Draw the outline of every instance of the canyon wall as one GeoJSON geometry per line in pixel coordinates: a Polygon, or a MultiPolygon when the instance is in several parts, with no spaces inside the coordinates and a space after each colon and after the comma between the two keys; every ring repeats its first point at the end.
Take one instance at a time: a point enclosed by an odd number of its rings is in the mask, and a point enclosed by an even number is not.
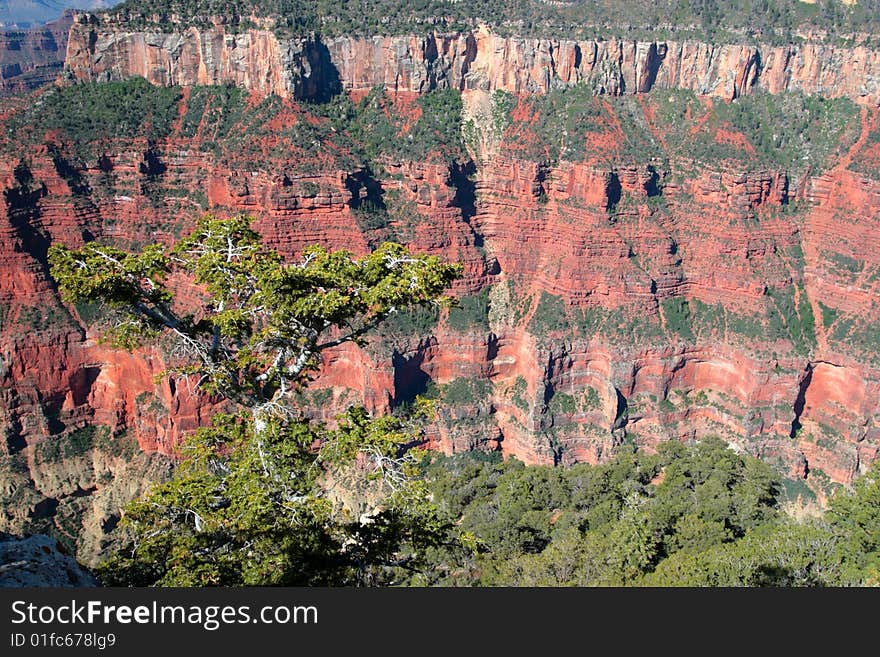
{"type": "MultiPolygon", "coordinates": [[[[64,535],[85,562],[98,559],[124,502],[164,475],[182,436],[209,419],[214,406],[178,380],[159,378],[171,357],[158,348],[126,353],[102,345],[90,323],[96,309],[62,304],[47,268],[48,244],[108,240],[127,248],[176,239],[206,210],[251,213],[267,245],[291,259],[312,242],[363,253],[380,240],[393,238],[464,265],[465,277],[453,287],[463,306],[421,322],[395,317],[363,349],[349,344],[326,354],[322,371],[302,400],[311,415],[328,420],[351,402],[384,412],[423,393],[441,397],[440,416],[428,432],[429,444],[445,451],[497,450],[530,463],[600,462],[627,444],[651,448],[662,440],[721,435],[735,448],[764,458],[790,478],[806,481],[820,498],[860,474],[880,453],[880,359],[877,355],[880,282],[880,132],[878,116],[880,52],[827,46],[749,47],[680,43],[584,42],[502,38],[480,30],[470,35],[281,41],[266,29],[227,35],[220,28],[167,35],[107,29],[79,17],[71,30],[65,74],[68,81],[112,81],[139,75],[160,86],[177,85],[166,132],[151,134],[152,117],[131,133],[19,121],[27,103],[10,106],[0,120],[23,132],[0,131],[0,179],[5,205],[0,230],[7,246],[0,254],[0,406],[3,527],[64,535]],[[762,91],[783,95],[796,91],[860,102],[827,158],[806,164],[755,166],[757,136],[712,119],[713,104],[762,91]],[[302,101],[347,91],[360,112],[377,85],[389,92],[380,113],[398,117],[388,141],[409,147],[359,163],[328,117],[302,101]],[[542,116],[526,99],[581,82],[598,94],[593,113],[570,128],[586,125],[578,157],[546,157],[542,116]],[[425,91],[461,90],[463,148],[451,156],[440,146],[413,143],[425,91]],[[695,161],[687,146],[698,141],[736,149],[746,158],[695,161]],[[664,158],[618,150],[636,127],[653,136],[664,158]],[[689,102],[657,89],[696,91],[676,130],[661,119],[663,107],[689,102]],[[511,91],[509,122],[498,126],[493,111],[491,90],[511,91]],[[203,86],[222,82],[246,88],[240,100],[203,86]],[[365,198],[389,206],[379,220],[363,211],[365,198]],[[684,152],[667,147],[677,129],[684,137],[684,152]]],[[[44,103],[62,89],[30,97],[44,103]]]]}
{"type": "MultiPolygon", "coordinates": [[[[473,390],[447,407],[431,438],[444,451],[495,447],[531,463],[601,461],[624,441],[650,446],[664,439],[720,434],[742,449],[774,460],[792,477],[823,471],[831,481],[849,482],[877,456],[880,364],[846,342],[850,334],[824,325],[819,304],[839,315],[838,327],[854,314],[872,318],[880,265],[874,243],[880,183],[840,166],[816,176],[795,178],[783,171],[704,170],[674,183],[668,170],[661,195],[650,195],[652,172],[645,165],[618,168],[620,208],[609,215],[609,169],[597,164],[563,162],[553,167],[509,156],[493,156],[476,169],[471,199],[461,192],[447,162],[387,162],[377,185],[413,210],[413,220],[394,228],[412,247],[465,263],[465,278],[455,286],[458,296],[487,295],[487,315],[464,324],[445,317],[425,334],[388,327],[367,350],[350,346],[331,352],[313,389],[332,393],[312,410],[328,420],[346,404],[361,400],[374,410],[387,410],[432,383],[442,389],[468,384],[473,390]],[[768,291],[790,289],[803,296],[793,304],[797,314],[814,304],[815,343],[798,344],[794,334],[769,332],[779,302],[768,291]],[[682,333],[669,303],[689,300],[694,328],[682,333]],[[864,273],[853,277],[834,263],[844,257],[864,273]],[[803,208],[790,215],[783,210],[799,198],[803,208]]],[[[352,172],[328,170],[287,179],[290,162],[278,159],[259,171],[243,169],[200,148],[200,137],[172,134],[153,155],[164,164],[159,203],[144,194],[142,162],[151,146],[146,141],[105,143],[104,158],[112,163],[112,188],[98,161],[78,168],[79,185],[91,190],[85,197],[70,186],[46,148],[30,158],[28,186],[9,161],[5,174],[9,250],[4,251],[0,301],[5,309],[3,391],[9,453],[61,429],[100,424],[118,435],[128,431],[144,450],[172,454],[182,435],[210,415],[204,400],[175,387],[172,380],[152,383],[167,361],[159,351],[124,354],[97,343],[78,313],[57,301],[45,268],[45,245],[58,239],[74,246],[86,238],[109,239],[135,247],[155,239],[170,240],[198,215],[197,194],[204,189],[206,207],[253,214],[268,246],[290,255],[315,242],[363,253],[378,236],[365,229],[353,205],[360,191],[350,183],[352,172]]]]}
{"type": "Polygon", "coordinates": [[[7,28],[0,30],[0,93],[6,95],[23,93],[54,81],[62,70],[66,52],[67,40],[72,23],[72,13],[67,13],[63,17],[44,26],[26,29],[17,29],[7,28]]]}
{"type": "Polygon", "coordinates": [[[379,86],[394,91],[426,92],[436,88],[537,93],[575,84],[590,84],[597,92],[611,94],[640,93],[655,89],[688,89],[701,94],[730,99],[758,91],[777,93],[792,91],[857,99],[874,104],[880,103],[880,52],[864,47],[849,48],[811,43],[782,46],[717,45],[695,42],[584,41],[503,37],[481,30],[467,34],[360,38],[282,39],[266,28],[231,34],[219,27],[175,33],[131,31],[122,26],[93,23],[87,15],[80,15],[71,29],[64,74],[70,80],[110,81],[139,75],[158,85],[237,84],[259,93],[311,99],[336,84],[346,90],[364,90],[379,86]]]}

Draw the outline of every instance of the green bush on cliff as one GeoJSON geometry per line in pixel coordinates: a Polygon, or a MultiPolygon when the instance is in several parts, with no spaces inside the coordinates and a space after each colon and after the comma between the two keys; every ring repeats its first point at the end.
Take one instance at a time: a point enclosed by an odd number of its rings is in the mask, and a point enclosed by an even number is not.
{"type": "MultiPolygon", "coordinates": [[[[319,132],[307,139],[305,135],[295,141],[302,144],[314,142],[320,145],[332,142],[348,151],[363,163],[369,163],[375,171],[381,171],[381,163],[388,159],[396,163],[404,162],[437,161],[446,163],[454,159],[466,159],[461,133],[461,93],[456,90],[436,90],[422,95],[414,101],[415,108],[402,99],[393,100],[382,87],[376,87],[355,103],[348,94],[338,94],[325,103],[308,104],[308,111],[324,120],[324,126],[319,132]]],[[[298,122],[306,124],[299,128],[304,130],[320,128],[313,123],[298,122]]]]}
{"type": "Polygon", "coordinates": [[[538,338],[570,327],[570,320],[566,311],[566,305],[562,297],[542,291],[538,301],[537,307],[534,312],[528,326],[530,332],[538,338]]]}
{"type": "Polygon", "coordinates": [[[466,295],[459,298],[454,306],[449,310],[448,321],[449,327],[459,332],[476,331],[489,331],[488,315],[489,311],[489,288],[485,288],[475,295],[466,295]]]}
{"type": "Polygon", "coordinates": [[[439,321],[440,313],[437,308],[425,307],[417,307],[409,309],[402,309],[387,318],[380,329],[375,329],[371,334],[383,337],[386,342],[398,337],[406,338],[427,336],[434,333],[439,321]]]}
{"type": "Polygon", "coordinates": [[[405,135],[404,139],[416,145],[418,149],[415,153],[406,152],[409,155],[414,155],[414,161],[419,158],[420,153],[441,152],[448,159],[464,157],[464,148],[461,129],[462,101],[461,94],[458,90],[448,89],[438,90],[419,96],[418,103],[422,113],[411,132],[405,135]]]}
{"type": "Polygon", "coordinates": [[[81,156],[97,156],[102,141],[114,139],[130,140],[140,136],[152,142],[166,136],[177,113],[177,105],[182,93],[175,87],[158,88],[141,78],[132,78],[124,81],[104,83],[84,83],[50,90],[39,97],[34,104],[10,119],[9,128],[19,143],[44,139],[46,132],[58,132],[63,141],[77,145],[81,156]]]}
{"type": "Polygon", "coordinates": [[[515,380],[509,391],[511,400],[515,406],[525,413],[530,413],[530,403],[528,397],[528,384],[525,378],[520,375],[515,380]]]}
{"type": "Polygon", "coordinates": [[[565,414],[571,415],[577,412],[577,403],[575,397],[569,394],[562,392],[555,392],[551,398],[548,407],[549,410],[554,413],[565,414]]]}
{"type": "Polygon", "coordinates": [[[694,337],[691,325],[692,319],[688,300],[678,297],[669,297],[661,300],[661,304],[665,320],[665,324],[668,331],[678,335],[687,340],[692,341],[694,337]]]}
{"type": "Polygon", "coordinates": [[[481,402],[486,399],[491,391],[492,385],[488,380],[459,377],[441,386],[440,392],[442,403],[450,406],[469,405],[481,402]]]}
{"type": "Polygon", "coordinates": [[[108,432],[107,427],[87,426],[59,436],[51,436],[37,444],[34,452],[36,460],[52,463],[83,455],[92,449],[93,445],[101,436],[102,432],[108,432]]]}
{"type": "Polygon", "coordinates": [[[796,290],[792,288],[781,288],[777,289],[767,288],[766,295],[770,303],[768,307],[769,335],[771,339],[786,339],[791,341],[796,351],[803,354],[809,353],[816,346],[815,319],[806,291],[803,287],[799,286],[796,290]]]}

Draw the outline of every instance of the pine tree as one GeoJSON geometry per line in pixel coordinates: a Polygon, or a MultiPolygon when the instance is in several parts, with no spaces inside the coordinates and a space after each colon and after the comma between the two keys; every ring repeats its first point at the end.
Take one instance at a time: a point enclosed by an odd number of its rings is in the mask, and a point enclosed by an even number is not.
{"type": "Polygon", "coordinates": [[[406,447],[419,439],[417,422],[390,416],[371,418],[363,408],[350,408],[334,429],[302,418],[289,403],[290,394],[306,386],[324,351],[348,341],[360,342],[388,316],[419,304],[450,304],[443,292],[462,270],[433,256],[413,255],[400,245],[387,243],[360,260],[348,252],[311,247],[294,263],[263,247],[247,216],[222,219],[207,214],[192,233],[172,247],[152,245],[135,254],[94,242],[74,250],[55,244],[48,253],[51,269],[65,302],[101,302],[112,318],[104,338],[119,348],[132,349],[148,341],[170,351],[174,364],[166,375],[186,378],[203,392],[226,400],[230,409],[191,436],[182,449],[183,458],[172,479],[126,509],[122,524],[129,539],[99,570],[106,583],[117,585],[258,585],[379,584],[393,581],[396,571],[416,569],[424,549],[444,540],[446,533],[414,472],[414,459],[406,447]],[[375,498],[374,512],[362,518],[352,517],[330,499],[327,482],[354,463],[375,498]]]}

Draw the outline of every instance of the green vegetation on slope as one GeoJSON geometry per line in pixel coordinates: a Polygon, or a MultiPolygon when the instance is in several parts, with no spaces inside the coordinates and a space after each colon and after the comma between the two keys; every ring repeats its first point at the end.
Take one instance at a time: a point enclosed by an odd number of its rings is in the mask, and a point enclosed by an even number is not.
{"type": "MultiPolygon", "coordinates": [[[[289,160],[292,154],[316,171],[332,159],[348,170],[364,163],[379,171],[381,161],[467,160],[462,134],[460,91],[439,89],[411,101],[391,98],[383,89],[376,88],[357,101],[342,93],[323,103],[296,104],[271,95],[252,105],[246,91],[230,86],[193,87],[184,98],[183,89],[155,87],[138,77],[119,82],[82,84],[49,90],[7,121],[6,150],[47,141],[64,144],[62,151],[89,159],[98,158],[106,141],[143,139],[153,145],[175,131],[174,137],[197,138],[201,149],[251,169],[258,169],[268,160],[289,160]]],[[[793,170],[824,167],[832,156],[841,154],[858,135],[858,109],[851,100],[818,98],[798,93],[746,95],[729,103],[714,101],[683,90],[657,91],[642,97],[596,97],[596,89],[584,84],[519,100],[531,120],[511,122],[512,100],[499,106],[498,129],[504,133],[502,147],[519,156],[541,162],[596,160],[609,164],[671,160],[714,165],[727,162],[741,169],[783,168],[793,170]],[[652,106],[654,114],[649,121],[645,106],[652,106]],[[655,134],[662,125],[662,143],[655,134]]]]}
{"type": "Polygon", "coordinates": [[[538,95],[532,95],[522,100],[526,114],[536,120],[512,124],[505,134],[505,145],[521,156],[532,160],[549,162],[594,160],[611,166],[635,162],[670,161],[715,165],[729,163],[742,170],[823,168],[831,157],[842,154],[858,135],[858,107],[850,99],[829,99],[792,92],[782,94],[752,93],[729,102],[703,97],[686,90],[657,90],[641,96],[595,97],[598,90],[587,83],[538,95]],[[654,110],[649,122],[646,107],[654,110]]]}
{"type": "Polygon", "coordinates": [[[652,94],[651,98],[657,105],[656,122],[664,127],[665,141],[676,154],[705,163],[728,160],[749,168],[778,167],[799,170],[808,167],[821,168],[829,157],[843,152],[858,135],[858,107],[850,99],[832,99],[798,93],[771,94],[764,92],[745,95],[729,103],[700,97],[689,91],[671,90],[652,94]],[[725,132],[732,133],[734,140],[725,140],[725,132]],[[745,140],[736,140],[738,132],[745,140]]]}
{"type": "Polygon", "coordinates": [[[448,317],[448,325],[456,331],[465,332],[476,332],[481,331],[488,332],[489,328],[488,316],[489,310],[489,288],[485,288],[476,295],[466,295],[459,298],[457,304],[450,309],[448,317]]]}
{"type": "Polygon", "coordinates": [[[139,137],[152,141],[166,137],[177,112],[177,104],[182,96],[180,88],[157,88],[140,77],[124,81],[104,83],[85,83],[64,88],[54,88],[38,96],[35,102],[13,116],[6,124],[7,138],[20,145],[42,140],[47,133],[58,132],[81,153],[90,152],[92,144],[110,139],[131,140],[139,137]]]}
{"type": "Polygon", "coordinates": [[[441,89],[424,95],[411,104],[393,101],[382,89],[375,89],[357,103],[346,94],[338,94],[326,103],[296,104],[272,95],[252,104],[247,91],[230,85],[192,87],[186,96],[180,87],[157,87],[138,77],[118,82],[80,84],[48,90],[6,122],[5,150],[13,152],[41,143],[60,144],[60,154],[96,162],[108,142],[144,140],[151,147],[167,137],[197,138],[200,149],[254,171],[263,168],[268,161],[287,161],[298,155],[300,173],[324,170],[329,163],[352,171],[363,164],[378,170],[382,159],[420,161],[467,159],[461,139],[461,92],[441,89]]]}
{"type": "Polygon", "coordinates": [[[880,467],[858,480],[852,492],[841,491],[834,497],[830,511],[818,520],[795,522],[781,510],[782,482],[764,462],[732,452],[720,440],[708,439],[688,447],[675,442],[662,444],[657,455],[625,451],[607,464],[596,466],[581,464],[566,468],[525,466],[515,460],[504,461],[484,455],[433,456],[424,467],[439,509],[478,545],[476,553],[466,556],[438,549],[433,552],[433,569],[413,576],[413,583],[443,585],[747,585],[816,586],[866,583],[877,579],[880,553],[880,467]]]}

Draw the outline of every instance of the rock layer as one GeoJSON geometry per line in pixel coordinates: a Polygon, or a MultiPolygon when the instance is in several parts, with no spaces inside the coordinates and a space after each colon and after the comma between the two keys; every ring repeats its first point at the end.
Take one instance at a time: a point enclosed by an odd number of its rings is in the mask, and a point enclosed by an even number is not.
{"type": "Polygon", "coordinates": [[[12,29],[8,28],[0,30],[0,94],[19,94],[54,81],[62,70],[66,52],[68,35],[72,24],[72,13],[67,13],[63,17],[44,26],[27,29],[12,29]]]}
{"type": "Polygon", "coordinates": [[[81,14],[70,31],[64,75],[74,81],[107,81],[139,76],[159,85],[236,84],[258,93],[303,98],[319,97],[335,86],[348,90],[362,90],[380,86],[390,90],[421,93],[438,88],[536,93],[575,84],[589,84],[600,94],[644,93],[653,89],[684,89],[728,99],[760,91],[772,93],[795,91],[832,97],[846,97],[876,104],[880,101],[880,52],[862,46],[851,48],[809,43],[783,46],[716,45],[697,42],[589,41],[503,37],[481,30],[466,34],[329,39],[325,42],[314,38],[281,39],[267,28],[229,34],[221,27],[187,30],[180,33],[130,31],[124,25],[100,24],[81,14]]]}
{"type": "MultiPolygon", "coordinates": [[[[367,351],[350,346],[330,354],[315,389],[331,389],[332,396],[313,412],[329,420],[344,404],[361,400],[374,410],[386,410],[430,383],[443,387],[459,379],[485,382],[480,394],[453,404],[431,437],[445,451],[497,447],[532,463],[603,459],[625,439],[649,446],[660,440],[720,433],[742,448],[777,460],[788,474],[826,473],[830,481],[848,482],[877,455],[877,365],[846,340],[842,318],[825,330],[821,306],[845,316],[870,313],[880,267],[873,241],[879,183],[841,165],[820,174],[798,177],[783,171],[698,170],[676,182],[667,170],[661,196],[649,196],[653,172],[644,165],[620,166],[613,172],[620,184],[618,207],[609,214],[609,168],[596,162],[561,162],[553,166],[501,154],[477,163],[468,200],[461,197],[447,163],[387,161],[376,185],[412,208],[416,219],[391,227],[415,248],[465,263],[465,277],[455,291],[470,296],[488,287],[488,319],[467,328],[445,319],[427,335],[396,334],[391,328],[367,351]],[[817,345],[796,345],[787,331],[768,334],[766,318],[778,302],[767,290],[795,290],[799,312],[812,303],[817,345]],[[686,299],[700,328],[693,336],[675,332],[674,301],[686,299]],[[799,198],[803,208],[790,215],[783,209],[799,198]],[[840,267],[839,262],[858,264],[860,276],[840,267]]],[[[95,423],[109,427],[115,436],[130,430],[143,449],[172,454],[182,435],[209,417],[205,402],[166,380],[156,388],[152,377],[165,367],[161,352],[118,353],[95,343],[75,310],[59,304],[45,267],[45,246],[58,239],[73,245],[91,237],[136,245],[184,231],[195,215],[181,200],[203,189],[208,206],[254,214],[268,245],[290,256],[313,242],[365,252],[381,236],[364,229],[352,205],[362,190],[351,182],[357,171],[325,170],[288,180],[282,171],[296,171],[297,163],[279,160],[256,172],[198,147],[203,136],[184,137],[176,130],[159,145],[121,140],[105,144],[104,157],[113,163],[114,191],[104,192],[99,161],[78,165],[80,193],[61,174],[50,149],[36,150],[29,159],[29,187],[18,181],[13,160],[2,174],[7,195],[6,232],[12,248],[3,251],[0,302],[4,304],[2,392],[8,454],[49,435],[95,423]],[[161,204],[146,195],[139,166],[148,148],[166,167],[157,184],[169,194],[161,204]]]]}

